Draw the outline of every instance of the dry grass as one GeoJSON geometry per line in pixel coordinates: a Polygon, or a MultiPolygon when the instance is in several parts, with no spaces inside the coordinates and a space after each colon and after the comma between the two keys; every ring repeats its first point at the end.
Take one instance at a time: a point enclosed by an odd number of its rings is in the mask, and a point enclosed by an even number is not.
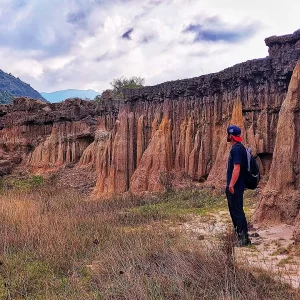
{"type": "Polygon", "coordinates": [[[203,198],[204,203],[208,203],[205,194],[186,191],[172,196],[135,198],[131,197],[121,197],[103,201],[91,201],[73,191],[57,190],[52,186],[33,187],[3,190],[0,196],[0,299],[298,299],[297,294],[286,285],[273,281],[267,274],[260,271],[237,267],[234,257],[232,241],[229,237],[221,238],[219,243],[201,249],[198,243],[185,238],[181,233],[167,228],[162,221],[171,217],[168,211],[164,212],[160,207],[174,207],[170,204],[174,198],[175,207],[181,208],[175,214],[182,217],[185,208],[188,214],[193,207],[207,209],[197,197],[203,198]],[[143,206],[159,206],[156,212],[144,213],[143,206]],[[185,205],[178,205],[181,198],[185,205]]]}

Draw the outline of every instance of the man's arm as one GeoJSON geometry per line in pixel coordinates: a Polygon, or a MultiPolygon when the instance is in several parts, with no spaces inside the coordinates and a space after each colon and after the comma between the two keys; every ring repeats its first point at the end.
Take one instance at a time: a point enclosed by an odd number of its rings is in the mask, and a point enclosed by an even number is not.
{"type": "Polygon", "coordinates": [[[239,177],[240,171],[240,164],[234,164],[234,168],[232,174],[231,180],[229,185],[229,189],[230,193],[234,194],[234,186],[237,181],[239,177]]]}

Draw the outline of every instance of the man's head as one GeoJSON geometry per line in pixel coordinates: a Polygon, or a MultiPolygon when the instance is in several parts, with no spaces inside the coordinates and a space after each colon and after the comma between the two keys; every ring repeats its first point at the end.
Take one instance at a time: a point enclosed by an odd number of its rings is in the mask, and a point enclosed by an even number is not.
{"type": "Polygon", "coordinates": [[[241,134],[241,130],[238,126],[234,125],[229,125],[227,129],[227,141],[230,142],[241,142],[242,140],[241,134]]]}

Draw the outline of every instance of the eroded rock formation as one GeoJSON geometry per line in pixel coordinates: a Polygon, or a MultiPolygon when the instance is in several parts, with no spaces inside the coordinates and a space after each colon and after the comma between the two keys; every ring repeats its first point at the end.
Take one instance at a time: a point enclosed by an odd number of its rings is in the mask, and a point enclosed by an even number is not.
{"type": "Polygon", "coordinates": [[[93,194],[100,197],[124,192],[130,190],[135,193],[147,191],[159,191],[165,188],[162,178],[173,172],[191,180],[208,179],[207,183],[216,187],[224,185],[228,146],[225,141],[226,128],[229,123],[235,123],[243,127],[244,139],[259,156],[263,173],[268,173],[271,165],[275,144],[279,112],[286,96],[292,73],[300,56],[300,31],[290,35],[265,39],[269,50],[269,57],[245,62],[219,72],[194,78],[163,83],[156,86],[124,91],[124,102],[106,98],[100,103],[78,100],[69,100],[59,104],[49,104],[24,98],[16,98],[13,105],[0,106],[0,144],[2,151],[0,155],[0,168],[3,174],[10,172],[17,164],[40,173],[70,167],[75,169],[86,168],[96,173],[98,178],[93,194]]]}
{"type": "Polygon", "coordinates": [[[0,169],[1,175],[9,174],[16,165],[21,164],[25,168],[29,168],[36,173],[41,173],[51,170],[55,171],[60,167],[71,163],[75,164],[78,163],[87,147],[94,141],[98,127],[102,124],[109,130],[113,128],[119,110],[117,103],[103,104],[98,104],[78,99],[68,100],[60,104],[51,104],[36,100],[25,98],[14,98],[14,105],[6,105],[0,106],[0,114],[1,118],[0,125],[0,145],[1,149],[0,158],[0,166],[6,166],[0,169]]]}
{"type": "Polygon", "coordinates": [[[166,174],[172,170],[173,163],[172,156],[171,133],[171,122],[166,115],[162,120],[160,126],[155,132],[152,137],[149,145],[143,154],[133,175],[131,178],[130,188],[132,192],[137,193],[141,191],[161,191],[165,189],[162,183],[163,178],[166,174]]]}
{"type": "Polygon", "coordinates": [[[286,222],[287,223],[294,223],[295,219],[300,223],[300,174],[300,85],[300,60],[294,70],[292,78],[289,87],[287,95],[282,105],[280,110],[276,136],[276,141],[274,150],[272,163],[267,184],[263,192],[262,198],[256,211],[255,216],[255,221],[264,224],[270,224],[286,222]]]}

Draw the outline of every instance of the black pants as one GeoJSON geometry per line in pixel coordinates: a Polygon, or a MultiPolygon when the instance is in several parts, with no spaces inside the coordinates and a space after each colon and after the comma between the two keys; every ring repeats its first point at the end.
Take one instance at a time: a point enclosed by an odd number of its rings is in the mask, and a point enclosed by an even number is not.
{"type": "Polygon", "coordinates": [[[234,194],[230,194],[228,187],[226,189],[226,196],[228,201],[228,205],[230,214],[234,228],[238,236],[248,236],[248,227],[243,207],[243,192],[245,191],[236,191],[236,189],[234,194]]]}

